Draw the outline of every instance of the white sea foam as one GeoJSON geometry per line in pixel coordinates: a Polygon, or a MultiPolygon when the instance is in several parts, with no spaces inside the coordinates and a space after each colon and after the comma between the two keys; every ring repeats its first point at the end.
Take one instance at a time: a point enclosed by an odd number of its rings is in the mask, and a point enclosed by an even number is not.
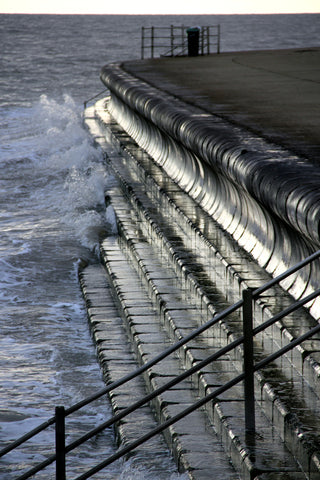
{"type": "Polygon", "coordinates": [[[0,288],[2,300],[8,303],[17,303],[19,300],[16,293],[15,288],[24,288],[31,283],[29,281],[25,276],[24,268],[22,267],[19,268],[2,258],[0,258],[0,269],[1,273],[0,284],[0,288]]]}
{"type": "Polygon", "coordinates": [[[38,200],[41,195],[41,201],[57,211],[61,222],[73,229],[75,236],[82,245],[93,251],[97,251],[101,232],[114,234],[116,230],[115,225],[115,220],[109,208],[107,214],[105,206],[105,192],[108,186],[109,176],[106,166],[103,162],[101,154],[93,145],[91,139],[82,124],[81,115],[71,97],[66,94],[60,103],[43,95],[34,111],[34,123],[39,136],[37,154],[33,159],[34,165],[45,180],[51,182],[50,187],[34,193],[38,200]]]}
{"type": "MultiPolygon", "coordinates": [[[[152,467],[148,472],[148,467],[139,466],[135,465],[133,460],[129,460],[123,463],[121,474],[116,477],[116,480],[144,480],[148,479],[157,480],[163,479],[163,476],[161,476],[154,471],[152,471],[152,467]]],[[[167,480],[186,480],[190,477],[186,474],[181,474],[173,473],[168,475],[167,480]]],[[[163,460],[164,462],[169,461],[169,458],[164,458],[163,460]]]]}

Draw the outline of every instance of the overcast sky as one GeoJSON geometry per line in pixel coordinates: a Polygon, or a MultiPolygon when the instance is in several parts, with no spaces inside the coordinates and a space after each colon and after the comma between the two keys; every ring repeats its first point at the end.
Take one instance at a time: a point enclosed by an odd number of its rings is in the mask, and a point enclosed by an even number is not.
{"type": "Polygon", "coordinates": [[[320,0],[214,0],[99,0],[0,0],[0,13],[43,13],[104,14],[219,14],[264,13],[320,13],[320,0]]]}

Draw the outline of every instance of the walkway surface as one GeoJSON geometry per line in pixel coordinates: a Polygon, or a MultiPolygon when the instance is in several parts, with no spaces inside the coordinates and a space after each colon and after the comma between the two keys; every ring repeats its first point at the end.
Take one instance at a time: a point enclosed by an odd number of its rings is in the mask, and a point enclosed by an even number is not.
{"type": "Polygon", "coordinates": [[[320,47],[299,49],[237,52],[217,54],[208,56],[163,58],[137,61],[124,63],[123,68],[135,76],[190,103],[200,106],[209,112],[249,129],[257,134],[316,162],[320,162],[320,47]]]}

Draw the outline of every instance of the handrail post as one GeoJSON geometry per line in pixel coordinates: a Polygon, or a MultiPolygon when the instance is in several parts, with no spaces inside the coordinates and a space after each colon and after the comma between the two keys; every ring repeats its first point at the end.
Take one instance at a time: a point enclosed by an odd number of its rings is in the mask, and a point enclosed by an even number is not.
{"type": "Polygon", "coordinates": [[[56,420],[55,427],[55,435],[56,457],[56,480],[66,480],[66,475],[65,452],[65,410],[63,406],[56,406],[55,411],[55,416],[56,420]]]}
{"type": "Polygon", "coordinates": [[[141,36],[141,59],[144,59],[144,40],[145,36],[144,32],[144,28],[142,25],[141,36]]]}
{"type": "Polygon", "coordinates": [[[206,27],[202,27],[203,32],[202,35],[202,49],[203,55],[208,54],[208,26],[204,26],[206,27]],[[205,50],[206,48],[206,52],[205,50]]]}
{"type": "Polygon", "coordinates": [[[151,29],[151,58],[154,58],[154,26],[152,26],[151,29]]]}
{"type": "Polygon", "coordinates": [[[204,53],[204,27],[201,26],[200,31],[200,35],[201,41],[200,39],[201,47],[201,54],[203,57],[204,53]]]}
{"type": "Polygon", "coordinates": [[[251,433],[255,432],[255,411],[254,388],[254,376],[253,353],[253,310],[252,289],[249,288],[243,291],[243,329],[244,343],[243,341],[244,349],[244,385],[245,419],[245,426],[246,432],[251,433]]]}
{"type": "Polygon", "coordinates": [[[171,51],[171,56],[174,56],[174,27],[171,23],[170,31],[171,41],[170,39],[171,51]]]}
{"type": "Polygon", "coordinates": [[[185,54],[184,53],[185,37],[185,28],[183,24],[181,27],[181,55],[185,54]]]}

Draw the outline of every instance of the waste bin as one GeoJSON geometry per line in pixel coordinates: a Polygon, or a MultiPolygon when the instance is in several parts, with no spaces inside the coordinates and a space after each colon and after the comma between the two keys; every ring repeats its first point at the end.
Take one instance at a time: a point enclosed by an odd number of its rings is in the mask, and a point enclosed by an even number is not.
{"type": "Polygon", "coordinates": [[[188,56],[197,56],[199,51],[199,33],[200,29],[197,27],[192,27],[187,29],[188,43],[188,56]]]}

